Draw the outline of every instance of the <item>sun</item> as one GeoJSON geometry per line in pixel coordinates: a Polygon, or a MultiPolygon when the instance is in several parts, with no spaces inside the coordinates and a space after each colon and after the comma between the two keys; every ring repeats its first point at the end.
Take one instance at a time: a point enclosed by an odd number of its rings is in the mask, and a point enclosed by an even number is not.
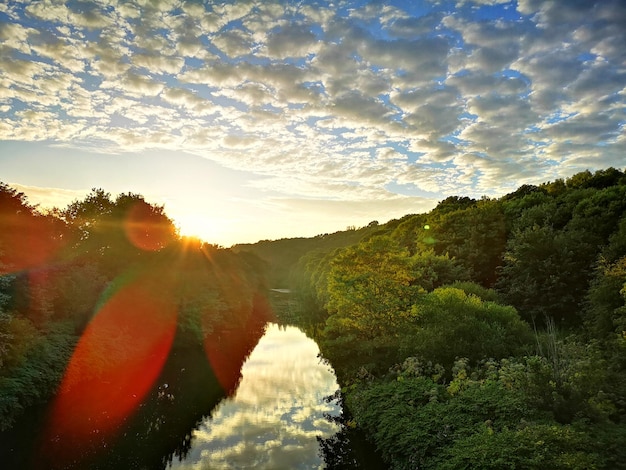
{"type": "Polygon", "coordinates": [[[178,225],[180,236],[196,238],[204,242],[213,243],[217,234],[217,231],[214,223],[209,219],[205,217],[190,214],[188,215],[180,216],[175,218],[176,225],[178,225]]]}

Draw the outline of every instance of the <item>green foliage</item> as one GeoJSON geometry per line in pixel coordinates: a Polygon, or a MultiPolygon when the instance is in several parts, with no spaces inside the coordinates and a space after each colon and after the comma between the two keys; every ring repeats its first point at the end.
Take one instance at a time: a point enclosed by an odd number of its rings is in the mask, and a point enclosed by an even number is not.
{"type": "Polygon", "coordinates": [[[567,187],[572,188],[576,188],[580,187],[585,188],[593,188],[602,189],[611,186],[624,185],[626,182],[626,177],[625,173],[617,169],[610,167],[611,168],[599,170],[592,174],[589,170],[582,172],[576,174],[566,180],[567,187]]]}
{"type": "Polygon", "coordinates": [[[554,230],[551,226],[534,226],[513,234],[508,243],[500,278],[497,286],[505,301],[516,307],[524,318],[532,322],[541,322],[546,318],[553,318],[559,322],[574,325],[579,324],[581,320],[579,309],[588,285],[595,248],[576,232],[554,230]]]}
{"type": "Polygon", "coordinates": [[[466,294],[475,296],[484,301],[499,303],[503,303],[499,295],[496,290],[484,287],[476,283],[466,281],[456,280],[448,285],[450,287],[459,289],[465,292],[466,294]]]}
{"type": "Polygon", "coordinates": [[[27,348],[22,345],[21,358],[11,367],[2,367],[0,375],[0,430],[9,429],[25,408],[37,404],[44,403],[53,394],[61,380],[66,365],[71,355],[73,347],[78,338],[72,334],[72,328],[70,324],[55,323],[50,330],[29,339],[27,348]]]}
{"type": "Polygon", "coordinates": [[[40,339],[38,331],[30,320],[20,315],[7,315],[5,321],[4,329],[6,340],[3,354],[0,363],[3,368],[10,368],[19,365],[23,362],[24,358],[36,342],[40,339]]]}
{"type": "Polygon", "coordinates": [[[616,230],[609,238],[609,244],[602,249],[602,258],[607,261],[612,262],[625,255],[626,253],[626,213],[620,219],[616,230]]]}
{"type": "Polygon", "coordinates": [[[597,338],[605,340],[616,332],[625,303],[623,292],[626,285],[626,255],[612,263],[602,259],[598,266],[595,276],[588,293],[586,313],[587,325],[591,333],[597,338]]]}
{"type": "Polygon", "coordinates": [[[96,264],[88,263],[77,260],[58,267],[51,272],[52,288],[54,292],[53,305],[54,316],[59,319],[72,320],[77,331],[81,331],[93,315],[94,308],[107,283],[107,279],[96,264]]]}
{"type": "Polygon", "coordinates": [[[599,245],[605,244],[613,233],[617,230],[619,221],[626,211],[626,185],[621,186],[616,186],[594,191],[587,197],[579,202],[574,209],[572,214],[572,218],[567,227],[571,231],[579,231],[588,235],[589,239],[599,245]]]}
{"type": "Polygon", "coordinates": [[[410,284],[413,278],[408,253],[388,237],[374,237],[366,242],[343,250],[333,259],[328,277],[328,302],[326,306],[331,314],[343,319],[350,319],[351,326],[362,339],[371,339],[383,334],[392,334],[406,322],[410,305],[419,294],[421,289],[410,284]]]}
{"type": "Polygon", "coordinates": [[[18,191],[4,183],[0,181],[0,206],[3,214],[14,214],[24,212],[30,215],[35,215],[36,208],[28,203],[27,196],[23,193],[18,191]]]}
{"type": "Polygon", "coordinates": [[[350,409],[355,410],[355,419],[374,440],[385,459],[398,469],[425,468],[437,468],[441,453],[458,441],[480,432],[488,425],[496,431],[518,427],[522,421],[533,418],[533,411],[527,407],[521,393],[508,390],[495,380],[477,381],[467,377],[464,370],[457,373],[458,380],[464,384],[454,391],[428,377],[407,377],[400,375],[396,381],[371,383],[349,394],[347,400],[350,409]]]}
{"type": "Polygon", "coordinates": [[[26,196],[9,187],[3,183],[0,183],[0,275],[9,274],[34,268],[42,263],[51,261],[57,257],[59,248],[65,243],[65,224],[52,214],[44,214],[28,203],[26,196]]]}
{"type": "Polygon", "coordinates": [[[428,220],[430,236],[434,238],[434,249],[437,254],[446,254],[456,259],[470,271],[471,279],[485,286],[490,286],[496,281],[496,268],[500,266],[506,242],[506,223],[500,202],[484,199],[464,209],[460,209],[449,212],[440,213],[435,209],[428,220]]]}
{"type": "Polygon", "coordinates": [[[379,226],[359,243],[334,252],[312,253],[300,260],[299,288],[302,299],[314,300],[315,309],[302,309],[300,321],[314,323],[322,354],[333,365],[346,394],[346,402],[357,423],[375,443],[392,468],[623,468],[626,413],[626,267],[626,178],[621,170],[610,169],[592,173],[588,171],[538,186],[526,185],[498,200],[450,197],[428,214],[409,215],[379,226]],[[517,312],[535,327],[534,340],[529,324],[520,319],[517,312]]]}
{"type": "MultiPolygon", "coordinates": [[[[508,195],[503,198],[502,205],[505,216],[509,226],[516,226],[519,219],[532,208],[551,202],[554,199],[544,191],[534,191],[525,193],[516,197],[512,197],[512,195],[508,195]]],[[[547,211],[541,211],[542,213],[547,211]]]]}
{"type": "Polygon", "coordinates": [[[319,250],[315,250],[308,253],[300,258],[296,267],[293,271],[291,284],[300,303],[301,309],[304,309],[300,317],[300,323],[306,327],[312,327],[324,323],[328,315],[324,307],[328,301],[327,288],[328,281],[327,278],[330,267],[330,261],[335,257],[335,252],[327,253],[319,250]]]}
{"type": "Polygon", "coordinates": [[[411,255],[391,237],[373,237],[357,245],[337,252],[326,265],[322,259],[317,261],[318,272],[326,282],[326,286],[317,284],[318,298],[326,298],[327,317],[320,315],[316,317],[321,324],[319,336],[325,354],[342,376],[347,369],[354,370],[364,367],[368,370],[381,372],[400,359],[404,351],[397,347],[414,328],[412,305],[429,290],[457,279],[468,279],[466,270],[448,257],[437,255],[431,250],[411,255]],[[354,360],[355,354],[360,360],[354,360]]]}
{"type": "Polygon", "coordinates": [[[434,212],[441,214],[467,209],[475,206],[477,201],[475,199],[467,197],[450,196],[443,200],[439,202],[434,210],[434,212]]]}
{"type": "Polygon", "coordinates": [[[380,230],[380,226],[370,223],[367,227],[330,233],[321,234],[311,238],[296,238],[276,240],[263,240],[253,244],[240,244],[233,247],[234,252],[251,252],[268,264],[267,275],[270,286],[274,288],[281,288],[292,287],[291,282],[292,277],[299,276],[298,272],[294,272],[300,258],[310,252],[316,251],[324,253],[355,244],[370,235],[380,230]]]}
{"type": "Polygon", "coordinates": [[[390,228],[391,232],[390,237],[397,241],[399,245],[407,249],[411,255],[423,249],[429,249],[432,245],[433,240],[429,237],[428,233],[425,229],[427,217],[425,214],[407,216],[396,225],[392,224],[390,228]]]}
{"type": "Polygon", "coordinates": [[[484,358],[501,358],[517,353],[530,343],[532,336],[528,325],[522,321],[512,307],[500,305],[494,302],[484,301],[457,288],[444,287],[435,290],[427,295],[413,306],[412,312],[415,317],[415,327],[411,335],[407,335],[402,338],[401,347],[407,356],[418,356],[426,360],[441,364],[445,367],[450,367],[458,357],[465,357],[472,361],[477,361],[484,358]]]}
{"type": "MultiPolygon", "coordinates": [[[[520,360],[485,361],[473,368],[466,359],[458,360],[447,373],[428,363],[412,359],[395,369],[395,380],[368,381],[348,391],[347,402],[358,423],[373,439],[379,450],[392,468],[403,469],[420,468],[429,469],[516,468],[603,469],[624,468],[624,456],[626,452],[621,444],[626,432],[626,425],[605,420],[590,426],[589,416],[579,416],[577,421],[567,424],[555,421],[551,410],[537,404],[537,397],[543,394],[548,401],[564,391],[550,381],[554,373],[550,364],[545,358],[534,356],[520,360]],[[441,379],[452,372],[452,381],[446,385],[441,379]]],[[[575,367],[570,372],[570,380],[577,380],[581,387],[594,388],[597,384],[585,384],[589,378],[580,376],[580,369],[575,367]]],[[[571,400],[568,405],[576,409],[578,404],[571,400]]],[[[573,363],[586,360],[581,354],[573,363]]]]}
{"type": "Polygon", "coordinates": [[[601,465],[602,459],[596,452],[601,449],[595,448],[593,437],[572,427],[555,424],[532,424],[519,429],[505,429],[495,432],[492,427],[487,425],[479,432],[458,440],[438,457],[436,468],[450,470],[479,468],[496,470],[505,469],[524,469],[531,470],[539,468],[578,470],[588,470],[608,467],[601,465]]]}
{"type": "Polygon", "coordinates": [[[0,369],[4,366],[8,354],[10,350],[12,337],[9,331],[9,326],[11,322],[11,317],[4,312],[0,311],[0,369]]]}
{"type": "Polygon", "coordinates": [[[9,289],[14,279],[14,276],[4,275],[0,275],[0,371],[3,366],[10,348],[12,336],[9,330],[12,318],[6,309],[11,297],[9,289]]]}
{"type": "Polygon", "coordinates": [[[0,278],[0,427],[7,428],[24,407],[46,400],[59,381],[73,344],[95,309],[128,273],[156,273],[175,298],[179,316],[177,341],[199,341],[228,325],[245,328],[254,310],[262,310],[254,294],[268,288],[261,271],[270,272],[270,287],[291,287],[302,306],[292,318],[317,337],[323,355],[336,370],[355,420],[372,439],[393,468],[624,468],[626,427],[626,175],[611,167],[594,173],[588,171],[538,186],[526,185],[498,200],[448,197],[428,214],[411,214],[383,225],[375,221],[366,227],[307,238],[266,241],[225,250],[198,242],[180,241],[163,208],[149,204],[139,195],[128,193],[114,199],[100,188],[58,213],[42,215],[22,195],[0,182],[0,273],[13,273],[0,278]],[[28,237],[9,236],[12,226],[19,226],[28,237]],[[516,312],[535,326],[534,343],[531,329],[516,312]],[[28,245],[38,248],[27,257],[28,245]]]}
{"type": "Polygon", "coordinates": [[[436,288],[459,281],[460,282],[470,280],[470,271],[455,259],[451,259],[447,254],[443,255],[437,255],[431,248],[417,253],[412,256],[410,260],[412,277],[410,284],[414,286],[418,286],[427,291],[431,291],[436,288]]]}
{"type": "Polygon", "coordinates": [[[502,197],[502,201],[518,200],[524,198],[529,195],[534,194],[547,194],[547,190],[545,188],[527,184],[524,184],[517,189],[517,190],[502,197]]]}
{"type": "MultiPolygon", "coordinates": [[[[67,209],[44,215],[29,205],[24,195],[0,183],[0,329],[0,430],[8,429],[27,407],[44,403],[55,393],[72,355],[72,350],[89,323],[113,295],[141,282],[141,289],[125,291],[142,294],[144,288],[155,298],[176,308],[176,348],[203,345],[206,339],[219,330],[221,337],[238,337],[233,343],[243,344],[237,333],[255,331],[257,321],[261,326],[272,317],[261,297],[267,288],[263,262],[250,253],[237,253],[197,241],[179,239],[173,223],[166,215],[163,207],[150,204],[140,195],[128,193],[113,199],[109,193],[95,189],[82,201],[75,201],[67,209]]],[[[80,372],[82,376],[98,375],[98,369],[112,370],[120,365],[119,358],[129,357],[135,345],[132,341],[140,333],[101,322],[95,339],[108,345],[96,350],[87,366],[80,372]]],[[[117,314],[132,315],[143,306],[125,305],[117,314]]]]}
{"type": "Polygon", "coordinates": [[[175,242],[178,238],[177,229],[165,213],[163,206],[151,205],[140,195],[132,193],[123,193],[112,199],[111,194],[101,189],[94,189],[83,201],[75,201],[59,214],[66,221],[72,234],[72,242],[68,256],[78,256],[97,264],[105,275],[110,279],[116,276],[132,263],[141,263],[145,258],[149,258],[156,252],[175,242]]]}

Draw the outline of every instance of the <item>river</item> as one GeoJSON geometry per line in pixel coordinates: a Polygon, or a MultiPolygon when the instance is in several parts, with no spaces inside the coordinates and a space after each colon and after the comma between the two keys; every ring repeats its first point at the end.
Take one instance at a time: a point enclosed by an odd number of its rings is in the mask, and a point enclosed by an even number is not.
{"type": "Polygon", "coordinates": [[[173,462],[169,468],[176,469],[313,469],[322,468],[324,463],[319,450],[318,437],[329,438],[339,430],[338,425],[330,420],[329,416],[340,417],[341,409],[338,402],[325,399],[337,391],[338,385],[332,370],[318,358],[319,349],[315,343],[296,327],[268,324],[265,333],[242,368],[242,379],[234,395],[222,401],[213,412],[193,433],[191,449],[184,460],[173,462]]]}
{"type": "Polygon", "coordinates": [[[7,468],[151,469],[267,469],[380,468],[375,456],[367,455],[359,460],[352,450],[354,435],[350,438],[338,423],[342,410],[338,397],[338,385],[332,368],[320,358],[317,344],[296,327],[269,323],[259,333],[260,339],[241,367],[236,385],[228,389],[221,386],[215,371],[202,348],[178,350],[170,356],[152,389],[132,416],[128,418],[114,438],[105,438],[96,427],[90,433],[88,441],[75,441],[43,432],[50,406],[32,407],[13,429],[0,435],[0,459],[7,468]],[[55,452],[46,451],[52,445],[58,447],[55,452]]]}

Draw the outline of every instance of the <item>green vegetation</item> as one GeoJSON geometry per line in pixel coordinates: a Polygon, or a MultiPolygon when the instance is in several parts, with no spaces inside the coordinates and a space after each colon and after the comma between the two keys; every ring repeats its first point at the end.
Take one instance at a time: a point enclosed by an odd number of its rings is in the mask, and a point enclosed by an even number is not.
{"type": "MultiPolygon", "coordinates": [[[[237,369],[216,371],[225,393],[229,393],[239,377],[239,367],[258,339],[268,316],[262,297],[267,288],[261,261],[248,253],[240,254],[192,239],[179,238],[175,227],[162,208],[146,202],[142,196],[130,193],[114,197],[100,189],[95,189],[83,200],[73,202],[67,208],[43,213],[29,204],[26,196],[0,182],[0,432],[9,429],[27,408],[48,402],[58,389],[71,361],[83,380],[90,380],[101,371],[121,370],[134,360],[133,353],[144,337],[157,336],[147,330],[157,327],[174,339],[170,355],[194,347],[206,349],[214,343],[230,354],[228,365],[237,369]],[[153,313],[162,304],[174,307],[174,321],[140,316],[153,313]],[[91,338],[91,342],[82,348],[88,352],[81,358],[77,345],[80,339],[91,338]],[[107,324],[103,315],[122,319],[124,323],[107,324]],[[112,311],[110,299],[116,299],[119,311],[112,311]],[[259,333],[255,336],[235,333],[244,330],[259,333]],[[176,332],[166,329],[172,323],[176,332]],[[90,325],[101,325],[96,332],[90,325]]],[[[148,355],[146,363],[154,362],[148,355]]]]}
{"type": "MultiPolygon", "coordinates": [[[[297,260],[274,268],[285,272],[291,266],[291,286],[301,308],[292,317],[318,341],[323,355],[336,370],[351,418],[347,425],[362,428],[392,468],[457,469],[488,468],[626,469],[626,286],[626,173],[612,168],[594,173],[586,172],[538,186],[525,185],[500,199],[448,197],[428,214],[418,214],[360,230],[363,238],[350,244],[324,247],[314,245],[297,260]]],[[[268,253],[272,244],[262,247],[268,253]]]]}
{"type": "MultiPolygon", "coordinates": [[[[24,195],[0,184],[0,427],[7,430],[25,408],[47,401],[57,390],[78,343],[105,308],[128,284],[160,291],[155,302],[176,306],[176,334],[172,348],[178,350],[213,339],[205,350],[230,367],[214,372],[226,392],[233,390],[238,378],[228,357],[245,355],[255,343],[236,334],[270,318],[260,293],[270,287],[288,287],[293,291],[290,301],[280,298],[286,321],[296,322],[317,340],[323,356],[336,370],[350,418],[346,426],[363,430],[392,469],[488,469],[611,469],[626,468],[626,273],[626,173],[612,168],[594,173],[586,172],[537,186],[526,185],[500,199],[448,197],[430,212],[311,238],[264,241],[227,250],[179,237],[162,208],[148,203],[138,194],[122,194],[115,199],[100,189],[65,209],[42,213],[28,204],[24,195]]],[[[90,352],[95,368],[106,369],[111,358],[128,350],[120,343],[120,350],[109,356],[97,348],[90,352]]]]}

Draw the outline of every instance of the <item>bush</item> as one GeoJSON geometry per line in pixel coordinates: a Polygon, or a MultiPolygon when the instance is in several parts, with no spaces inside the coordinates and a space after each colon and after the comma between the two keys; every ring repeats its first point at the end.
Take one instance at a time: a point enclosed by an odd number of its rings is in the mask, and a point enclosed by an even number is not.
{"type": "Polygon", "coordinates": [[[78,338],[71,334],[72,325],[59,323],[44,336],[40,336],[19,365],[9,369],[5,369],[0,377],[0,432],[9,429],[25,408],[36,404],[45,403],[56,390],[71,355],[73,347],[78,338]]]}
{"type": "Polygon", "coordinates": [[[444,287],[427,294],[422,301],[414,305],[415,327],[413,334],[403,338],[404,357],[415,356],[440,364],[447,368],[451,367],[457,357],[465,357],[474,362],[487,358],[502,358],[513,355],[530,344],[532,337],[530,327],[520,319],[514,308],[483,300],[474,295],[469,294],[458,288],[444,287]]]}

